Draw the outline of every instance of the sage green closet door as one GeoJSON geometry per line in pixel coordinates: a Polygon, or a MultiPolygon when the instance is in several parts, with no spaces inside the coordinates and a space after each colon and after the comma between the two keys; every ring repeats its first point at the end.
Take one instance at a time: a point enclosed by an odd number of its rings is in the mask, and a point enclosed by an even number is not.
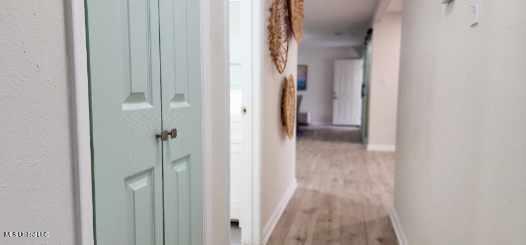
{"type": "Polygon", "coordinates": [[[177,128],[178,134],[176,138],[165,142],[164,155],[164,181],[165,245],[202,245],[202,201],[201,114],[201,73],[200,50],[200,16],[199,0],[160,0],[160,25],[162,98],[163,112],[163,127],[168,130],[177,128]]]}
{"type": "Polygon", "coordinates": [[[162,144],[154,136],[162,130],[161,105],[158,6],[158,0],[87,0],[87,19],[92,119],[95,229],[97,245],[163,245],[162,144]]]}

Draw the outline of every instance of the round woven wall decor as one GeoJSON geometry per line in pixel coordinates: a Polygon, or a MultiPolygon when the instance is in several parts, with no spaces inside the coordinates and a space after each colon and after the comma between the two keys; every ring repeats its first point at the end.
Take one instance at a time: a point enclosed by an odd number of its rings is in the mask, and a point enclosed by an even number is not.
{"type": "Polygon", "coordinates": [[[272,59],[276,67],[280,74],[283,73],[286,67],[288,58],[288,49],[290,32],[289,21],[289,17],[288,0],[274,0],[270,9],[271,13],[269,19],[268,29],[269,35],[268,33],[269,48],[272,59]]]}
{"type": "Polygon", "coordinates": [[[302,41],[304,33],[304,0],[289,0],[290,17],[291,27],[293,33],[298,43],[298,44],[302,41]]]}
{"type": "Polygon", "coordinates": [[[287,136],[291,139],[294,135],[296,115],[296,91],[295,80],[293,75],[289,75],[287,79],[285,77],[282,90],[281,113],[282,125],[285,132],[287,136]]]}

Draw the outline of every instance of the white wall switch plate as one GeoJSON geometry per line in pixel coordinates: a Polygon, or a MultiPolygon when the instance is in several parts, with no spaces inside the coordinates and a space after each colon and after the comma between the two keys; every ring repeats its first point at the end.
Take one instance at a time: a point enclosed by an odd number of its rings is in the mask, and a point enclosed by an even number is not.
{"type": "Polygon", "coordinates": [[[471,25],[469,26],[473,27],[477,26],[479,24],[480,14],[480,0],[472,0],[471,6],[471,12],[472,18],[471,25]]]}

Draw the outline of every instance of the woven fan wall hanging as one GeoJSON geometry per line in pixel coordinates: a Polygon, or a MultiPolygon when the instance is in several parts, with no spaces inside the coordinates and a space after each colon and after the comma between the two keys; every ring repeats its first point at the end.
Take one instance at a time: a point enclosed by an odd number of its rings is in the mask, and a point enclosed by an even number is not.
{"type": "Polygon", "coordinates": [[[302,41],[304,33],[304,0],[289,0],[290,17],[291,27],[293,33],[298,44],[302,41]]]}
{"type": "Polygon", "coordinates": [[[272,59],[276,67],[280,74],[283,73],[286,67],[288,58],[288,50],[290,29],[289,24],[289,15],[288,0],[274,0],[270,9],[270,14],[268,28],[268,35],[269,47],[272,59]]]}
{"type": "Polygon", "coordinates": [[[292,139],[294,135],[296,115],[296,91],[295,80],[293,75],[289,75],[287,79],[286,77],[284,80],[282,91],[281,113],[282,125],[284,130],[289,139],[292,139]]]}

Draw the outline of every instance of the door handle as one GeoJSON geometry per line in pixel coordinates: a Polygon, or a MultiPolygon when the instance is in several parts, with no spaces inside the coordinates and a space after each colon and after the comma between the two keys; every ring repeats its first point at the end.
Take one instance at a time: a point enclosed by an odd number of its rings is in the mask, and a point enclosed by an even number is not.
{"type": "Polygon", "coordinates": [[[247,114],[248,109],[246,108],[248,107],[243,106],[241,109],[242,114],[247,114]]]}
{"type": "Polygon", "coordinates": [[[161,134],[156,134],[156,138],[161,140],[162,141],[168,141],[170,139],[176,139],[178,135],[178,132],[176,128],[174,128],[169,131],[165,130],[160,133],[161,134]]]}
{"type": "Polygon", "coordinates": [[[170,136],[170,132],[169,132],[165,130],[163,131],[159,134],[157,134],[155,135],[157,139],[160,139],[162,141],[166,141],[168,140],[170,136]]]}
{"type": "Polygon", "coordinates": [[[176,139],[178,135],[178,131],[177,128],[174,128],[170,130],[169,135],[171,139],[176,139]]]}

